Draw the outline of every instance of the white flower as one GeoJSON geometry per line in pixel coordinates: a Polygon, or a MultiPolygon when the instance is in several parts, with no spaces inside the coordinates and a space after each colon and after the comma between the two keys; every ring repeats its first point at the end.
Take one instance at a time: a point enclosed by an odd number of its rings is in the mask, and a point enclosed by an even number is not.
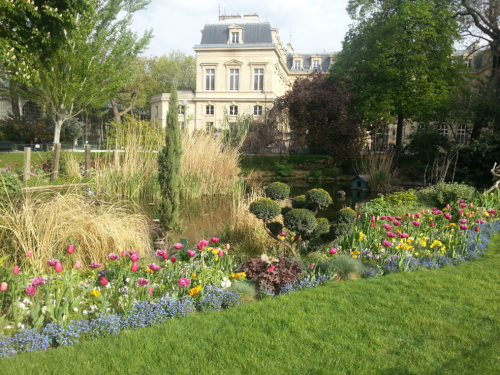
{"type": "Polygon", "coordinates": [[[6,326],[5,325],[4,329],[10,329],[13,327],[10,325],[6,326]]]}
{"type": "Polygon", "coordinates": [[[18,307],[19,307],[24,310],[28,309],[27,308],[25,304],[21,302],[18,302],[18,307]]]}
{"type": "Polygon", "coordinates": [[[128,278],[126,278],[125,281],[127,283],[131,280],[128,278]]]}
{"type": "Polygon", "coordinates": [[[78,308],[75,307],[73,310],[75,311],[73,312],[78,312],[78,308]]]}
{"type": "Polygon", "coordinates": [[[224,288],[229,288],[231,285],[231,281],[230,281],[225,277],[224,277],[222,282],[221,285],[224,288]]]}
{"type": "Polygon", "coordinates": [[[43,306],[41,310],[43,314],[44,313],[45,313],[47,309],[47,306],[43,306]]]}
{"type": "Polygon", "coordinates": [[[19,322],[17,326],[19,327],[17,328],[24,329],[25,328],[24,324],[20,323],[19,322]]]}
{"type": "Polygon", "coordinates": [[[87,315],[88,313],[88,311],[87,310],[83,310],[82,313],[83,315],[87,315]]]}

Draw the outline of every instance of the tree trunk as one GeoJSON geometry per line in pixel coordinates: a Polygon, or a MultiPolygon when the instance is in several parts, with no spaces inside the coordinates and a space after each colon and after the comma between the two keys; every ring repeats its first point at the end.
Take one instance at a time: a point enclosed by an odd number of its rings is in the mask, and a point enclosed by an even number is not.
{"type": "Polygon", "coordinates": [[[21,120],[21,113],[19,105],[19,97],[17,91],[17,85],[15,81],[14,80],[10,80],[9,85],[10,93],[10,97],[12,110],[13,120],[18,124],[21,120]]]}
{"type": "Polygon", "coordinates": [[[62,126],[64,122],[64,120],[58,119],[56,120],[55,121],[54,138],[53,143],[55,144],[60,143],[60,134],[62,126]]]}
{"type": "Polygon", "coordinates": [[[397,121],[396,141],[396,149],[400,150],[402,147],[403,126],[404,122],[404,115],[400,114],[398,114],[397,121]]]}

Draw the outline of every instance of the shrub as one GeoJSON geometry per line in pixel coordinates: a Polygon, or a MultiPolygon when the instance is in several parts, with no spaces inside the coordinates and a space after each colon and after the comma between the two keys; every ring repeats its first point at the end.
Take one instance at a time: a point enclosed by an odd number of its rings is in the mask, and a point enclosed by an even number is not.
{"type": "Polygon", "coordinates": [[[331,239],[333,240],[337,239],[341,237],[349,235],[353,233],[353,225],[349,223],[335,223],[331,225],[329,234],[331,239]]]}
{"type": "Polygon", "coordinates": [[[0,204],[4,205],[8,205],[10,203],[14,204],[14,205],[18,203],[21,197],[21,186],[20,181],[17,174],[12,173],[0,172],[0,204]]]}
{"type": "Polygon", "coordinates": [[[306,195],[299,195],[301,196],[296,196],[296,197],[292,199],[292,207],[295,208],[306,208],[307,204],[306,195]]]}
{"type": "Polygon", "coordinates": [[[422,204],[432,206],[443,205],[456,202],[461,199],[469,201],[473,198],[476,192],[475,188],[464,184],[452,183],[439,183],[439,184],[423,189],[417,192],[418,198],[422,204]]]}
{"type": "Polygon", "coordinates": [[[335,279],[340,281],[357,279],[361,273],[363,269],[362,263],[358,260],[346,255],[341,255],[335,257],[324,263],[317,266],[319,270],[326,274],[331,274],[335,275],[335,279]]]}
{"type": "Polygon", "coordinates": [[[395,206],[401,206],[403,205],[409,207],[413,207],[415,204],[418,198],[415,192],[416,191],[412,189],[403,191],[397,192],[384,196],[384,200],[388,203],[395,206]]]}
{"type": "Polygon", "coordinates": [[[271,232],[272,233],[276,235],[280,234],[283,230],[283,225],[279,222],[271,222],[266,224],[267,227],[271,232]]]}
{"type": "Polygon", "coordinates": [[[293,173],[293,167],[290,165],[286,164],[276,163],[276,174],[280,177],[288,177],[292,175],[293,173]]]}
{"type": "Polygon", "coordinates": [[[355,221],[357,216],[355,211],[353,209],[349,208],[344,208],[339,211],[338,216],[337,222],[340,223],[352,223],[355,221]]]}
{"type": "Polygon", "coordinates": [[[285,227],[302,236],[310,233],[314,230],[317,224],[317,220],[312,212],[306,209],[293,209],[284,216],[284,221],[285,227]]]}
{"type": "Polygon", "coordinates": [[[249,208],[250,212],[258,218],[266,222],[278,216],[281,212],[281,207],[274,201],[268,198],[263,198],[255,201],[250,204],[249,208]]]}
{"type": "Polygon", "coordinates": [[[387,215],[394,215],[394,210],[389,203],[385,201],[383,197],[381,197],[372,200],[366,203],[363,207],[364,212],[367,216],[371,216],[376,215],[374,216],[387,215]]]}
{"type": "MultiPolygon", "coordinates": [[[[77,177],[81,177],[77,161],[75,159],[71,153],[66,151],[61,151],[60,155],[59,170],[59,174],[62,176],[77,177]]],[[[48,165],[52,165],[51,161],[48,165]]]]}
{"type": "Polygon", "coordinates": [[[311,204],[315,209],[315,210],[320,209],[326,209],[329,205],[333,203],[333,201],[329,193],[322,189],[312,189],[306,192],[306,199],[307,203],[311,204]]]}
{"type": "Polygon", "coordinates": [[[265,188],[265,193],[267,197],[273,200],[282,200],[288,198],[290,191],[290,187],[287,185],[281,182],[274,182],[265,188]]]}
{"type": "Polygon", "coordinates": [[[325,245],[328,241],[325,241],[323,238],[319,237],[315,237],[308,241],[306,251],[308,254],[311,253],[321,250],[325,245]]]}
{"type": "Polygon", "coordinates": [[[255,283],[260,291],[264,291],[270,288],[276,295],[285,284],[291,284],[298,279],[302,271],[301,265],[294,259],[281,257],[277,260],[269,263],[259,258],[248,259],[242,266],[246,274],[247,278],[255,283]]]}
{"type": "Polygon", "coordinates": [[[282,207],[281,212],[281,213],[283,216],[287,214],[285,213],[287,213],[293,209],[290,207],[282,207]]]}
{"type": "Polygon", "coordinates": [[[252,283],[246,280],[240,280],[236,281],[237,280],[233,281],[230,287],[230,290],[238,294],[245,301],[253,300],[256,295],[256,292],[255,287],[252,283]]]}
{"type": "Polygon", "coordinates": [[[320,234],[327,233],[329,230],[330,224],[327,218],[317,218],[317,224],[315,229],[314,230],[314,234],[319,236],[320,234]]]}

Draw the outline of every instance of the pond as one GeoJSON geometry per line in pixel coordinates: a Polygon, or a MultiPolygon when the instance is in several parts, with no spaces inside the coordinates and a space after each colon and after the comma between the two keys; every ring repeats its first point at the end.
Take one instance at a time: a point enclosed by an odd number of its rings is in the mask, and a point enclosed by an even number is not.
{"type": "MultiPolygon", "coordinates": [[[[233,214],[231,208],[233,197],[229,196],[213,196],[181,201],[180,215],[182,221],[183,233],[182,237],[187,238],[189,244],[195,243],[204,238],[208,238],[216,235],[222,231],[225,225],[230,224],[233,219],[233,214]]],[[[377,196],[376,194],[363,191],[350,190],[350,185],[343,185],[332,182],[322,182],[302,180],[296,181],[287,182],[291,189],[291,197],[302,195],[307,191],[314,188],[320,188],[329,192],[333,199],[333,204],[326,210],[320,210],[316,217],[324,217],[331,221],[336,219],[336,216],[339,210],[346,207],[350,207],[354,209],[363,203],[377,196]],[[343,200],[338,193],[339,190],[343,190],[346,194],[343,200]]],[[[248,191],[253,187],[263,187],[275,181],[270,180],[247,180],[248,191]]],[[[149,214],[152,218],[158,218],[157,206],[150,206],[147,210],[149,214]]]]}

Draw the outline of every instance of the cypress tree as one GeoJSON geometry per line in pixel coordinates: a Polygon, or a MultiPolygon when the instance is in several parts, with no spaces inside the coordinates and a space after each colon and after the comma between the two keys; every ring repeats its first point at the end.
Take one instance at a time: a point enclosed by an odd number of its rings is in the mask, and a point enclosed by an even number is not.
{"type": "Polygon", "coordinates": [[[160,224],[163,231],[166,232],[179,229],[180,225],[179,213],[180,199],[181,167],[182,144],[180,131],[178,121],[178,113],[177,92],[175,86],[171,92],[165,130],[165,145],[160,151],[158,155],[158,165],[159,167],[158,176],[161,193],[160,216],[160,224]]]}

